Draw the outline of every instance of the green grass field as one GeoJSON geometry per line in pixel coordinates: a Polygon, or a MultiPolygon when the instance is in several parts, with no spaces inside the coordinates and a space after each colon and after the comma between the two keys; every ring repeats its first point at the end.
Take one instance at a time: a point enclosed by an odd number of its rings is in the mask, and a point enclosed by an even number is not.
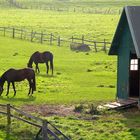
{"type": "Polygon", "coordinates": [[[82,35],[85,35],[85,38],[90,39],[97,40],[101,40],[106,39],[111,42],[113,35],[113,31],[115,30],[119,17],[119,15],[105,15],[107,16],[100,14],[90,14],[72,13],[62,12],[62,13],[54,11],[34,10],[29,10],[13,9],[11,10],[0,10],[1,14],[0,15],[1,23],[0,21],[0,26],[11,27],[26,29],[32,30],[40,32],[42,31],[46,33],[51,33],[56,36],[60,36],[62,38],[69,38],[73,36],[82,38],[82,35]]]}
{"type": "Polygon", "coordinates": [[[105,53],[95,53],[91,52],[87,55],[81,52],[78,53],[70,51],[70,49],[65,47],[61,47],[51,46],[53,47],[37,44],[35,44],[23,41],[10,39],[1,37],[0,39],[1,45],[1,52],[7,52],[0,54],[1,62],[0,72],[1,74],[6,70],[10,68],[21,68],[26,67],[28,61],[31,54],[37,50],[42,51],[49,50],[53,52],[54,56],[54,64],[55,70],[54,77],[46,76],[46,66],[42,64],[40,65],[41,73],[36,77],[37,85],[37,90],[32,99],[27,96],[28,91],[27,82],[17,84],[17,95],[15,98],[11,98],[13,95],[13,90],[10,91],[10,99],[4,96],[0,99],[2,103],[8,102],[19,105],[27,103],[32,104],[48,103],[51,104],[68,104],[84,102],[88,102],[106,100],[113,100],[115,97],[115,88],[110,88],[110,84],[111,85],[115,86],[116,78],[116,69],[115,67],[116,63],[116,59],[106,55],[105,53]],[[104,85],[104,87],[100,87],[100,85],[104,85]],[[92,72],[88,72],[89,69],[92,72]],[[13,54],[17,54],[16,56],[13,54]],[[95,95],[98,94],[98,96],[95,95]]]}
{"type": "MultiPolygon", "coordinates": [[[[58,47],[54,45],[50,46],[45,44],[31,43],[27,41],[17,40],[0,35],[0,76],[9,68],[17,68],[17,69],[26,67],[30,56],[36,51],[43,51],[50,50],[54,55],[54,76],[46,75],[46,67],[44,63],[39,65],[41,73],[36,75],[37,90],[32,97],[27,96],[28,92],[28,85],[27,80],[16,84],[17,94],[14,98],[12,86],[8,97],[5,96],[7,83],[5,83],[4,89],[5,89],[0,99],[0,104],[5,104],[9,103],[18,107],[19,108],[27,107],[29,105],[35,106],[48,105],[52,105],[56,106],[60,105],[73,106],[86,105],[84,106],[96,105],[115,100],[116,96],[116,76],[117,72],[116,68],[117,60],[115,56],[109,56],[103,52],[96,53],[92,52],[87,53],[83,52],[73,52],[66,46],[58,47]]],[[[105,1],[103,0],[62,0],[64,1],[56,0],[16,0],[22,7],[8,2],[11,1],[0,0],[0,26],[22,28],[38,31],[42,31],[48,33],[52,33],[57,36],[61,36],[62,38],[74,36],[80,37],[84,34],[86,39],[101,40],[105,39],[111,41],[117,25],[120,15],[116,14],[92,14],[94,13],[79,11],[82,9],[86,10],[90,9],[94,10],[98,10],[103,13],[109,10],[117,10],[122,9],[122,6],[127,5],[139,5],[140,1],[124,0],[123,1],[117,0],[114,1],[110,0],[105,1]],[[57,9],[39,10],[41,6],[41,9],[48,7],[54,7],[57,9]],[[69,11],[60,11],[56,8],[69,8],[69,11]],[[74,7],[77,11],[73,11],[74,7]]],[[[31,110],[30,113],[36,116],[42,117],[47,119],[58,127],[65,134],[74,140],[140,140],[140,112],[136,109],[112,112],[100,112],[95,119],[96,114],[89,114],[86,107],[86,109],[80,113],[80,116],[72,115],[65,116],[53,115],[49,117],[42,115],[38,112],[31,110]]],[[[6,118],[0,115],[0,140],[29,140],[33,139],[38,130],[35,128],[16,120],[12,120],[12,130],[10,135],[7,135],[6,130],[6,118]]]]}

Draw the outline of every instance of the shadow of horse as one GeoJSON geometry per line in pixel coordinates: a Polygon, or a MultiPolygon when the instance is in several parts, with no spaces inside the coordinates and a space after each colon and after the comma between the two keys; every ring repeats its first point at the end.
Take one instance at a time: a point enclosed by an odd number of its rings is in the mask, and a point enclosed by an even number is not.
{"type": "Polygon", "coordinates": [[[52,75],[40,74],[36,76],[40,77],[44,77],[47,78],[45,77],[50,78],[56,78],[57,76],[52,75]]]}
{"type": "Polygon", "coordinates": [[[9,97],[9,96],[6,98],[5,98],[2,96],[0,96],[0,100],[1,100],[5,101],[9,103],[12,102],[12,103],[15,102],[20,102],[18,101],[23,102],[25,102],[23,103],[28,102],[28,103],[33,101],[37,98],[33,96],[28,96],[28,98],[20,98],[15,96],[9,97]]]}

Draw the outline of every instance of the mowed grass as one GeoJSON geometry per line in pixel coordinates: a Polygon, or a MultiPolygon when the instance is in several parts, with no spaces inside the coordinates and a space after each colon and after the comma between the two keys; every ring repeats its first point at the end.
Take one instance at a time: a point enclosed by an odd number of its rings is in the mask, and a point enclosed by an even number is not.
{"type": "Polygon", "coordinates": [[[9,38],[0,37],[1,48],[0,59],[1,59],[0,64],[0,72],[1,76],[7,69],[12,68],[22,68],[26,67],[29,58],[33,52],[38,51],[51,51],[54,55],[54,75],[52,78],[51,74],[46,75],[46,67],[44,63],[39,65],[41,73],[36,75],[37,90],[32,97],[27,97],[28,89],[28,84],[26,81],[18,83],[16,83],[17,94],[16,97],[12,97],[13,93],[12,86],[10,90],[9,97],[8,99],[5,95],[6,93],[6,83],[5,86],[5,91],[0,99],[1,103],[10,103],[18,105],[25,104],[69,104],[87,102],[102,101],[102,100],[106,101],[115,99],[116,71],[116,61],[115,57],[111,57],[104,53],[95,53],[91,52],[87,54],[87,53],[80,52],[78,53],[70,51],[70,49],[66,47],[49,46],[32,43],[27,42],[18,40],[14,40],[9,38]],[[111,88],[113,84],[114,88],[111,88]]]}

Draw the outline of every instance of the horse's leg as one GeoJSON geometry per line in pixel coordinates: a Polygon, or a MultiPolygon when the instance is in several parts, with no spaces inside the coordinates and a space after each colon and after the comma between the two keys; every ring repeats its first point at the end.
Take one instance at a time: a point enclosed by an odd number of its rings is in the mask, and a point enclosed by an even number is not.
{"type": "Polygon", "coordinates": [[[16,94],[15,85],[13,81],[12,84],[14,91],[14,97],[16,94]]]}
{"type": "Polygon", "coordinates": [[[40,73],[39,66],[38,68],[38,63],[36,63],[35,73],[36,71],[36,73],[40,73]]]}
{"type": "Polygon", "coordinates": [[[7,92],[6,96],[8,96],[9,92],[10,82],[7,82],[7,92]]]}
{"type": "Polygon", "coordinates": [[[29,91],[28,95],[30,95],[31,87],[31,82],[32,81],[28,80],[29,84],[29,91]]]}
{"type": "Polygon", "coordinates": [[[46,62],[47,73],[48,75],[49,67],[48,62],[46,62]]]}
{"type": "Polygon", "coordinates": [[[37,63],[35,67],[35,71],[37,74],[37,63]]]}
{"type": "Polygon", "coordinates": [[[39,72],[40,74],[40,70],[37,63],[38,74],[39,72]]]}
{"type": "Polygon", "coordinates": [[[34,83],[31,79],[30,82],[30,88],[31,96],[33,94],[34,88],[34,83]]]}

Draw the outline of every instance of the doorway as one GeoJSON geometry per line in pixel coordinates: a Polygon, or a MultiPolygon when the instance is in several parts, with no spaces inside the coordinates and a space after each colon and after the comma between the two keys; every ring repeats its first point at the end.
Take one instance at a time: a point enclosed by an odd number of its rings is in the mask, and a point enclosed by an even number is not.
{"type": "Polygon", "coordinates": [[[134,97],[135,98],[139,97],[139,93],[140,89],[139,86],[140,88],[139,84],[140,86],[140,78],[139,73],[140,75],[139,71],[140,67],[139,64],[140,66],[140,61],[137,57],[136,54],[131,54],[130,57],[130,61],[129,76],[129,97],[134,97]]]}

